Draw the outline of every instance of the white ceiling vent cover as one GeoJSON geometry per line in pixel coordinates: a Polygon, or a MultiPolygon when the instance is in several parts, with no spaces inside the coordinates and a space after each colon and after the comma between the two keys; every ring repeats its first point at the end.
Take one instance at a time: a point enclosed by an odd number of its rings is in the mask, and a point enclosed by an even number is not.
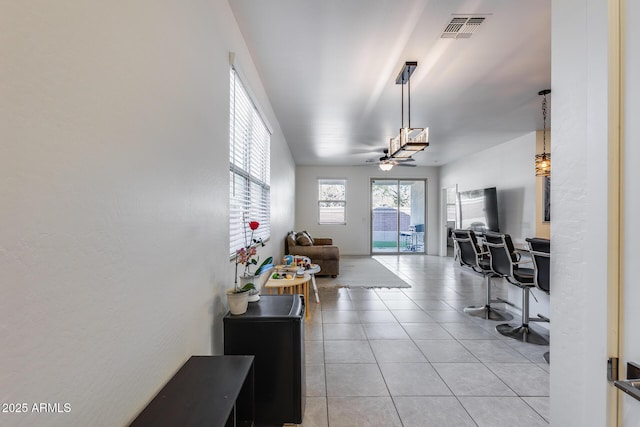
{"type": "Polygon", "coordinates": [[[473,16],[457,16],[452,18],[445,28],[440,38],[470,38],[473,33],[478,29],[485,19],[485,17],[473,16]]]}

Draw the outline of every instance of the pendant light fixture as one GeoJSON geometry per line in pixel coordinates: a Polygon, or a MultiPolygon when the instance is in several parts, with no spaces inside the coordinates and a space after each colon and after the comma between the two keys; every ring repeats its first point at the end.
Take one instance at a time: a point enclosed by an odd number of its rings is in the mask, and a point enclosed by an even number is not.
{"type": "Polygon", "coordinates": [[[390,140],[389,153],[389,157],[394,158],[409,158],[415,153],[423,150],[429,145],[428,138],[428,128],[411,128],[411,105],[410,78],[417,65],[417,61],[407,61],[396,78],[396,84],[400,84],[402,88],[401,127],[398,135],[390,140]],[[404,86],[406,83],[408,87],[408,126],[404,127],[404,86]]]}
{"type": "Polygon", "coordinates": [[[539,92],[539,95],[543,96],[542,106],[543,122],[543,152],[540,154],[536,154],[535,159],[535,172],[536,176],[550,176],[551,158],[550,153],[546,153],[546,138],[547,132],[546,128],[547,108],[547,95],[551,92],[550,88],[539,92]]]}

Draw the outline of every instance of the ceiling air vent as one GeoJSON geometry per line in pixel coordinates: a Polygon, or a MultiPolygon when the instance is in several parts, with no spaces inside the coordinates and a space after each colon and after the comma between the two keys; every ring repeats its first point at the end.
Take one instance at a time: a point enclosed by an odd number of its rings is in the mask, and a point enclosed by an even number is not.
{"type": "Polygon", "coordinates": [[[452,18],[445,28],[440,38],[470,38],[471,36],[485,20],[485,17],[471,16],[457,16],[452,18]]]}

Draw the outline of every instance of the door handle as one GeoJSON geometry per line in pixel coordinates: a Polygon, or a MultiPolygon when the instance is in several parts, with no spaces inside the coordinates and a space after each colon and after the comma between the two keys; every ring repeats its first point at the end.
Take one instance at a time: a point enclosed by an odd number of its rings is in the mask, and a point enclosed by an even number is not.
{"type": "Polygon", "coordinates": [[[636,399],[640,401],[640,365],[632,362],[627,362],[627,380],[620,380],[614,381],[614,385],[621,390],[636,399]]]}

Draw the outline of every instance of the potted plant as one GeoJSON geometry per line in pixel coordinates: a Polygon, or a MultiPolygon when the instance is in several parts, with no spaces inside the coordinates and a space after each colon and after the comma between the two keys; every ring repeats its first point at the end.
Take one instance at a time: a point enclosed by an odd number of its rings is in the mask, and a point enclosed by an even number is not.
{"type": "Polygon", "coordinates": [[[242,288],[236,288],[228,289],[226,293],[230,312],[233,315],[238,315],[243,314],[247,311],[249,294],[249,290],[252,289],[253,284],[249,284],[242,288]]]}
{"type": "MultiPolygon", "coordinates": [[[[230,312],[235,315],[242,314],[246,312],[251,291],[256,289],[254,282],[253,284],[254,275],[250,273],[249,267],[258,263],[257,246],[264,246],[262,239],[254,239],[254,232],[259,226],[258,221],[250,221],[249,226],[251,230],[251,238],[246,242],[244,247],[240,248],[236,251],[235,262],[235,268],[234,287],[226,291],[230,312]],[[243,263],[244,267],[243,273],[240,277],[240,285],[238,282],[238,265],[243,263]]],[[[260,266],[259,271],[270,262],[270,257],[260,266]]]]}
{"type": "Polygon", "coordinates": [[[264,274],[268,274],[272,270],[274,266],[272,262],[272,257],[268,257],[255,271],[253,275],[247,276],[241,276],[241,284],[253,284],[253,289],[249,289],[249,293],[248,302],[256,302],[260,300],[260,289],[264,281],[264,277],[261,276],[264,274]]]}

